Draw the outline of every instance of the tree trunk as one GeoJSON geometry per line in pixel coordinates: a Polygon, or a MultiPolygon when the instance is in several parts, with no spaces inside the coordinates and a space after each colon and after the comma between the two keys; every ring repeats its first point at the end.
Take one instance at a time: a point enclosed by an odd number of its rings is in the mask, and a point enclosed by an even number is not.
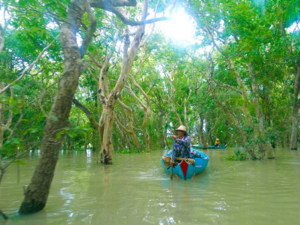
{"type": "Polygon", "coordinates": [[[252,146],[247,145],[248,139],[248,134],[241,128],[240,123],[241,125],[240,121],[236,118],[234,116],[225,105],[218,100],[215,95],[214,90],[211,91],[213,98],[217,104],[223,111],[226,115],[227,117],[233,124],[237,129],[242,138],[242,145],[245,146],[246,151],[247,151],[251,158],[252,159],[257,159],[257,158],[252,146]]]}
{"type": "Polygon", "coordinates": [[[113,150],[112,139],[113,121],[113,117],[114,113],[113,108],[109,107],[108,107],[103,110],[100,120],[100,131],[99,131],[101,143],[101,153],[100,151],[101,157],[101,163],[108,164],[112,164],[112,158],[113,150]]]}
{"type": "Polygon", "coordinates": [[[266,144],[265,148],[268,160],[269,159],[275,159],[274,150],[274,148],[273,148],[271,143],[266,143],[265,146],[266,144]]]}
{"type": "MultiPolygon", "coordinates": [[[[5,104],[3,98],[1,97],[5,95],[5,91],[4,93],[0,94],[0,123],[0,149],[2,148],[4,137],[5,126],[4,115],[5,104]]],[[[0,82],[0,90],[4,88],[5,86],[3,82],[0,82]]]]}
{"type": "Polygon", "coordinates": [[[144,137],[146,150],[148,152],[150,152],[150,138],[149,134],[147,130],[147,127],[144,133],[144,137]]]}
{"type": "Polygon", "coordinates": [[[200,122],[199,126],[199,130],[198,131],[200,140],[203,146],[203,149],[207,149],[207,141],[203,132],[204,120],[203,115],[202,117],[201,113],[199,113],[200,122]]]}
{"type": "Polygon", "coordinates": [[[144,111],[144,117],[142,125],[142,130],[144,138],[146,150],[148,153],[150,150],[150,137],[147,128],[147,124],[148,116],[150,109],[150,103],[148,95],[144,92],[144,90],[140,87],[136,81],[134,76],[132,76],[132,79],[134,84],[141,92],[145,98],[145,99],[147,103],[146,105],[140,100],[132,90],[130,87],[128,87],[133,97],[139,102],[142,107],[144,111]]]}
{"type": "Polygon", "coordinates": [[[297,101],[298,100],[296,100],[293,105],[292,122],[292,128],[291,143],[290,141],[291,146],[291,150],[297,150],[297,145],[298,129],[298,123],[299,123],[298,119],[298,115],[299,107],[297,101]]]}
{"type": "MultiPolygon", "coordinates": [[[[127,148],[130,149],[132,149],[131,144],[128,137],[126,133],[124,133],[124,131],[120,128],[119,123],[117,123],[115,124],[119,131],[121,135],[121,145],[120,143],[121,149],[126,149],[126,146],[125,139],[127,143],[127,148]]],[[[119,147],[118,149],[120,149],[119,147]]]]}
{"type": "Polygon", "coordinates": [[[269,148],[270,142],[270,140],[266,140],[265,136],[264,121],[264,117],[259,99],[259,93],[258,95],[259,90],[254,73],[254,69],[251,63],[248,63],[248,68],[250,77],[252,81],[252,93],[253,97],[252,98],[252,102],[254,106],[257,120],[258,124],[258,130],[255,126],[254,129],[254,136],[256,140],[258,137],[265,139],[260,141],[264,142],[258,144],[259,151],[263,153],[262,158],[264,157],[265,153],[267,153],[267,158],[270,159],[274,159],[275,157],[274,152],[272,148],[269,148]],[[265,144],[263,143],[268,142],[265,144]]]}
{"type": "Polygon", "coordinates": [[[209,145],[211,144],[209,143],[214,143],[212,138],[211,133],[212,129],[213,129],[215,128],[211,128],[211,124],[209,118],[207,118],[206,123],[206,129],[208,132],[207,137],[206,135],[206,140],[209,139],[208,144],[209,145]]]}
{"type": "Polygon", "coordinates": [[[187,98],[184,103],[184,124],[187,129],[189,128],[187,120],[187,104],[189,101],[192,91],[190,87],[189,88],[189,94],[187,98]]]}
{"type": "Polygon", "coordinates": [[[85,1],[79,0],[73,0],[68,11],[67,22],[62,25],[61,30],[61,40],[64,57],[64,71],[60,81],[56,96],[50,112],[50,116],[47,117],[41,148],[41,155],[32,178],[31,182],[25,192],[25,197],[20,207],[19,212],[23,214],[33,213],[41,210],[45,207],[58,158],[60,148],[64,139],[64,135],[57,139],[57,133],[68,127],[68,120],[75,92],[78,85],[79,77],[83,70],[83,63],[81,57],[82,57],[76,40],[76,32],[75,27],[78,27],[84,12],[84,7],[85,1]]]}
{"type": "Polygon", "coordinates": [[[132,118],[132,110],[119,99],[118,98],[118,102],[128,113],[129,118],[128,121],[128,125],[129,129],[125,129],[127,128],[116,118],[116,121],[121,128],[125,131],[130,134],[134,144],[137,149],[140,149],[140,144],[138,139],[133,129],[132,118]]]}
{"type": "Polygon", "coordinates": [[[100,147],[99,132],[98,134],[99,130],[99,128],[97,131],[93,130],[91,143],[92,145],[92,150],[96,152],[99,152],[100,151],[100,147]]]}
{"type": "Polygon", "coordinates": [[[165,137],[163,124],[164,124],[165,109],[162,107],[160,107],[159,123],[161,126],[160,131],[159,129],[160,141],[160,148],[164,148],[166,146],[165,143],[165,137]]]}
{"type": "MultiPolygon", "coordinates": [[[[141,42],[142,38],[144,34],[144,26],[140,26],[137,30],[130,48],[128,52],[129,44],[130,46],[128,31],[126,37],[125,44],[124,42],[123,61],[121,71],[119,78],[115,86],[112,91],[108,93],[107,83],[105,82],[107,74],[104,67],[102,68],[99,80],[99,85],[98,96],[101,102],[103,109],[99,124],[100,126],[99,132],[100,138],[102,144],[101,149],[101,163],[108,164],[112,164],[113,146],[111,141],[112,137],[113,119],[114,107],[120,94],[124,87],[127,80],[141,42]],[[105,95],[106,92],[107,98],[105,95]]],[[[142,20],[146,20],[145,19],[147,15],[148,4],[147,0],[144,0],[142,16],[142,20]]]]}
{"type": "Polygon", "coordinates": [[[299,121],[298,120],[299,102],[298,97],[300,86],[299,81],[300,69],[300,65],[294,65],[294,72],[295,76],[294,85],[294,95],[293,104],[292,123],[292,131],[291,140],[290,147],[291,145],[291,150],[297,150],[297,143],[298,131],[298,127],[299,121]]]}

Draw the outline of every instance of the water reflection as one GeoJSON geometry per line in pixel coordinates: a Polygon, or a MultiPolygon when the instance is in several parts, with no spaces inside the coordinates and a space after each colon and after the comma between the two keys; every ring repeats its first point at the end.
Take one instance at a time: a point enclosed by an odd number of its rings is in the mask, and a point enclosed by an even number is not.
{"type": "Polygon", "coordinates": [[[30,150],[29,153],[29,157],[31,158],[35,158],[40,156],[40,150],[30,150]]]}
{"type": "Polygon", "coordinates": [[[87,166],[86,167],[88,168],[92,165],[90,165],[92,161],[91,158],[91,150],[89,149],[86,150],[86,154],[87,166]]]}

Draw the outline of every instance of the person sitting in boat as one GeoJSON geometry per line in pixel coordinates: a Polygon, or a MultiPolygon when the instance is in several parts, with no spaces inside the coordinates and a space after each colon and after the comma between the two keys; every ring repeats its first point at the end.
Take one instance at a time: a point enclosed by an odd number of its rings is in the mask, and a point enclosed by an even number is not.
{"type": "Polygon", "coordinates": [[[220,147],[220,142],[218,138],[217,138],[215,142],[215,147],[220,147]]]}
{"type": "Polygon", "coordinates": [[[185,158],[190,158],[190,151],[191,153],[190,147],[191,143],[191,139],[188,135],[187,130],[185,126],[181,125],[176,130],[178,137],[176,135],[172,135],[171,137],[174,141],[174,145],[171,158],[171,164],[174,163],[176,157],[185,158]]]}

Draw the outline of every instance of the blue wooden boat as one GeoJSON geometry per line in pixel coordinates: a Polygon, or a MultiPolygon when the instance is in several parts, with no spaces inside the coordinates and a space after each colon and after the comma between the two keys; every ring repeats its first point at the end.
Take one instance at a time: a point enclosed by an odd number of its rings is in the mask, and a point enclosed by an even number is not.
{"type": "MultiPolygon", "coordinates": [[[[206,150],[207,149],[226,149],[227,146],[226,145],[217,147],[214,145],[210,146],[207,146],[206,150]]],[[[202,144],[198,145],[192,145],[193,148],[200,149],[204,149],[202,144]]]]}
{"type": "MultiPolygon", "coordinates": [[[[196,150],[192,148],[191,151],[201,156],[201,158],[183,159],[179,158],[182,160],[174,167],[173,168],[173,174],[177,174],[179,178],[184,180],[191,179],[192,179],[194,175],[198,174],[205,170],[208,164],[209,158],[206,154],[200,151],[196,150]]],[[[165,170],[169,173],[171,172],[170,162],[170,158],[172,151],[173,150],[171,150],[161,158],[161,162],[165,170]]]]}
{"type": "Polygon", "coordinates": [[[226,145],[217,147],[214,145],[213,146],[209,146],[206,148],[211,149],[226,149],[227,146],[226,145]]]}

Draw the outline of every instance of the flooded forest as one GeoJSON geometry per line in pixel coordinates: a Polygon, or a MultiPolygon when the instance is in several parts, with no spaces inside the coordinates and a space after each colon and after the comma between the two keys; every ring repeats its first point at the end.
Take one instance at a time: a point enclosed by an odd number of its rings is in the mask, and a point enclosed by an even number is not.
{"type": "Polygon", "coordinates": [[[300,2],[296,0],[66,0],[59,1],[40,0],[0,0],[0,224],[235,224],[296,224],[300,219],[298,215],[300,195],[295,191],[300,189],[299,173],[300,157],[298,153],[299,132],[300,48],[300,2]],[[204,153],[210,157],[207,170],[190,180],[171,179],[161,166],[160,158],[175,146],[171,138],[178,126],[185,127],[193,145],[201,145],[204,153]],[[226,149],[209,149],[217,138],[226,149]],[[279,209],[287,214],[273,213],[279,209]]]}

